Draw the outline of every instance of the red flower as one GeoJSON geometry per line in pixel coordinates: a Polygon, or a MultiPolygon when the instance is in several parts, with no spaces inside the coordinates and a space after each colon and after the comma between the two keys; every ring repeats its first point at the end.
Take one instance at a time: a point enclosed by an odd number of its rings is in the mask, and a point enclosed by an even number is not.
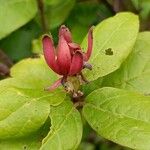
{"type": "Polygon", "coordinates": [[[72,39],[71,34],[68,28],[63,25],[60,27],[59,34],[59,40],[57,48],[55,49],[53,42],[53,38],[48,35],[44,35],[42,40],[43,46],[43,50],[45,59],[47,63],[52,70],[58,74],[63,76],[63,78],[62,78],[57,81],[49,88],[50,90],[54,89],[60,85],[62,81],[62,79],[66,79],[68,75],[69,76],[73,76],[79,74],[84,67],[86,67],[86,61],[90,58],[92,50],[93,41],[92,34],[92,27],[89,31],[88,36],[88,46],[87,53],[82,52],[80,45],[77,44],[72,42],[72,39]]]}

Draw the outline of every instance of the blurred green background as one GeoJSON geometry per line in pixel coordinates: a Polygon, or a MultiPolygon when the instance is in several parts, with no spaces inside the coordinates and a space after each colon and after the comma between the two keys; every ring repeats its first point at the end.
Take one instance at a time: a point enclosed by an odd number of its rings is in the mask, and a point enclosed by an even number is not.
{"type": "MultiPolygon", "coordinates": [[[[56,44],[58,39],[57,40],[58,29],[61,24],[65,24],[72,31],[74,42],[81,43],[89,28],[90,27],[97,24],[103,20],[114,15],[118,12],[125,11],[129,11],[133,12],[139,16],[140,20],[140,31],[150,30],[150,0],[0,0],[0,77],[1,79],[5,78],[9,76],[10,67],[14,64],[22,59],[29,57],[38,57],[39,54],[42,53],[41,40],[41,36],[45,33],[52,33],[53,37],[56,44]]],[[[79,146],[79,150],[129,150],[126,148],[124,148],[106,140],[98,136],[91,130],[89,126],[85,123],[83,138],[81,145],[79,146]]]]}

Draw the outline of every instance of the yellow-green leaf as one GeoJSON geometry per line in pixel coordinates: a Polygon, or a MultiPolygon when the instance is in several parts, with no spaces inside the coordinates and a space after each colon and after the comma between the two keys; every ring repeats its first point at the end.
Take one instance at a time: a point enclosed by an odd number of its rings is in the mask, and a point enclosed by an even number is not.
{"type": "Polygon", "coordinates": [[[111,88],[107,87],[109,88],[105,88],[99,89],[94,91],[86,97],[86,103],[83,109],[83,113],[86,119],[93,129],[100,135],[107,139],[122,145],[125,146],[129,147],[133,149],[145,150],[149,150],[150,146],[150,97],[148,96],[144,96],[141,94],[136,93],[118,89],[114,88],[111,88]]]}
{"type": "MultiPolygon", "coordinates": [[[[89,62],[90,62],[93,67],[93,71],[85,70],[84,73],[87,77],[90,80],[94,80],[98,78],[106,75],[114,71],[120,67],[121,63],[125,60],[132,50],[133,47],[138,33],[139,25],[138,17],[132,13],[124,12],[126,13],[119,13],[113,17],[107,19],[102,22],[95,27],[93,35],[93,41],[94,39],[92,55],[89,62]]],[[[87,44],[85,39],[82,44],[82,46],[86,51],[87,44]]]]}

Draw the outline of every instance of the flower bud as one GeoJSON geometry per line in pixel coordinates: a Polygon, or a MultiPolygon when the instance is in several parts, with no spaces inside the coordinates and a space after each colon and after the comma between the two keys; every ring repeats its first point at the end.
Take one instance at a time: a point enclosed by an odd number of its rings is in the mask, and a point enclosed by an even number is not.
{"type": "MultiPolygon", "coordinates": [[[[87,51],[86,53],[82,52],[82,50],[79,44],[72,42],[72,38],[71,33],[68,28],[63,25],[63,26],[60,27],[59,32],[59,40],[57,48],[57,53],[54,46],[52,37],[48,36],[49,35],[44,35],[42,40],[43,46],[43,50],[45,59],[48,65],[52,70],[58,74],[63,76],[61,79],[65,79],[69,76],[73,76],[77,75],[81,73],[82,69],[87,68],[85,65],[87,61],[88,61],[90,57],[92,52],[93,42],[93,35],[92,37],[93,28],[90,29],[88,35],[88,46],[87,51]]],[[[56,81],[52,87],[48,89],[55,89],[61,82],[60,83],[61,80],[59,78],[58,82],[56,81]]]]}

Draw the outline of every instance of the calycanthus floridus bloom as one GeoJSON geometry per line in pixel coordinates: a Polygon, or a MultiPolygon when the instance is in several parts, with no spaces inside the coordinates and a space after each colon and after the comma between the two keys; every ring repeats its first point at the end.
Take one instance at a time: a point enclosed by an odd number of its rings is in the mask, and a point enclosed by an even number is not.
{"type": "Polygon", "coordinates": [[[88,36],[88,42],[87,51],[85,54],[82,50],[79,44],[73,42],[72,39],[71,33],[67,27],[63,25],[62,25],[59,30],[59,37],[58,46],[55,48],[52,37],[48,35],[47,34],[43,36],[42,40],[44,56],[47,63],[50,68],[56,73],[62,76],[59,80],[57,80],[54,84],[47,88],[47,90],[53,90],[62,84],[64,86],[66,85],[67,79],[67,78],[77,76],[81,76],[82,79],[85,80],[84,79],[81,72],[84,68],[92,69],[91,65],[87,63],[90,57],[92,52],[93,40],[93,27],[89,29],[88,36]]]}

